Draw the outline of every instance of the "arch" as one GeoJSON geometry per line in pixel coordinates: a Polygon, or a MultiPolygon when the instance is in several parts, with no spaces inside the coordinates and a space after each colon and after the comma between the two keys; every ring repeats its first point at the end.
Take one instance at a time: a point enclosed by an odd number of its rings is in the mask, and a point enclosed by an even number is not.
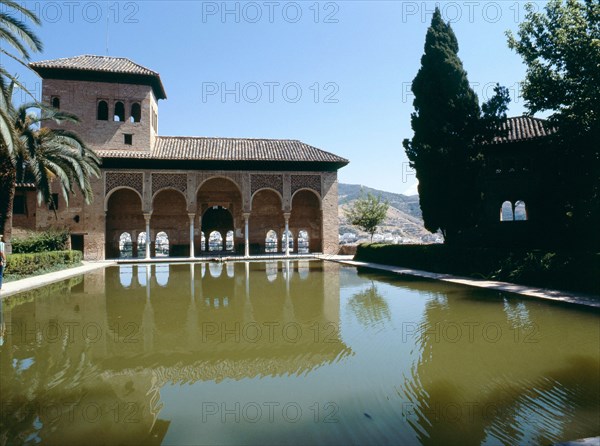
{"type": "Polygon", "coordinates": [[[257,190],[251,195],[250,204],[250,210],[253,210],[254,200],[257,195],[262,192],[269,191],[275,193],[279,198],[281,204],[281,208],[283,211],[283,196],[276,190],[272,188],[268,187],[264,187],[257,190]]]}
{"type": "Polygon", "coordinates": [[[297,252],[300,254],[307,254],[310,252],[309,245],[309,236],[308,231],[304,230],[300,230],[298,233],[297,242],[297,252]]]}
{"type": "Polygon", "coordinates": [[[121,122],[125,121],[125,108],[123,102],[119,101],[117,101],[114,106],[114,110],[113,121],[117,122],[121,122]]]}
{"type": "MultiPolygon", "coordinates": [[[[294,250],[294,238],[293,234],[291,230],[288,230],[288,234],[287,232],[288,238],[289,252],[293,252],[294,250]]],[[[281,240],[281,252],[285,252],[285,240],[286,236],[285,231],[282,231],[281,240]]]]}
{"type": "Polygon", "coordinates": [[[154,201],[157,196],[162,192],[173,191],[173,192],[177,192],[186,202],[186,209],[187,207],[187,198],[184,192],[174,187],[170,186],[166,186],[159,189],[153,193],[152,197],[152,201],[154,201]]]}
{"type": "Polygon", "coordinates": [[[134,102],[131,106],[130,115],[130,122],[134,122],[137,123],[141,122],[141,107],[139,103],[138,102],[134,102]]]}
{"type": "Polygon", "coordinates": [[[53,97],[51,102],[51,106],[56,109],[60,109],[60,98],[58,97],[53,97]]]}
{"type": "Polygon", "coordinates": [[[278,236],[276,231],[271,229],[271,230],[267,231],[266,235],[265,236],[265,253],[274,253],[278,252],[278,236]]]}
{"type": "Polygon", "coordinates": [[[101,120],[108,121],[108,105],[107,101],[103,100],[99,100],[97,104],[97,120],[101,120]]]}
{"type": "MultiPolygon", "coordinates": [[[[243,228],[243,196],[239,184],[226,176],[215,175],[203,181],[198,188],[196,192],[196,214],[202,216],[200,230],[207,234],[215,230],[219,231],[223,238],[227,239],[227,232],[232,231],[233,239],[228,243],[232,251],[238,251],[243,248],[244,239],[239,228],[243,228]]],[[[198,243],[197,236],[194,243],[198,243]]]]}
{"type": "Polygon", "coordinates": [[[240,185],[233,179],[227,176],[223,175],[214,175],[202,181],[201,182],[196,189],[196,195],[198,194],[203,187],[205,187],[206,183],[212,182],[214,180],[225,180],[233,184],[236,188],[240,195],[241,196],[243,196],[242,189],[240,185]]]}
{"type": "Polygon", "coordinates": [[[170,188],[163,188],[154,195],[152,202],[152,208],[151,227],[153,230],[153,234],[163,232],[168,234],[169,249],[168,256],[185,256],[189,255],[189,221],[186,198],[180,191],[170,188]]]}
{"type": "Polygon", "coordinates": [[[501,206],[500,211],[500,221],[513,221],[514,219],[514,215],[513,206],[511,202],[509,201],[504,201],[501,206]]]}
{"type": "MultiPolygon", "coordinates": [[[[321,252],[323,243],[322,238],[323,233],[322,228],[323,223],[320,196],[310,189],[301,189],[294,194],[291,202],[292,206],[289,224],[290,229],[300,236],[300,231],[309,238],[303,244],[302,249],[306,252],[321,252]]],[[[300,243],[296,246],[300,247],[300,243]]]]}
{"type": "Polygon", "coordinates": [[[145,231],[139,233],[137,239],[138,253],[138,257],[144,257],[145,255],[145,251],[147,240],[147,235],[145,231]]]}
{"type": "Polygon", "coordinates": [[[225,241],[225,250],[228,251],[233,251],[234,249],[234,234],[233,230],[229,230],[226,234],[225,241]]]}
{"type": "Polygon", "coordinates": [[[116,258],[121,256],[121,234],[128,233],[131,238],[131,256],[136,258],[139,254],[135,232],[145,227],[145,222],[142,210],[142,201],[139,193],[130,188],[125,187],[112,190],[107,196],[105,203],[106,214],[105,223],[105,238],[106,258],[116,258]]]}
{"type": "Polygon", "coordinates": [[[112,194],[119,191],[120,190],[126,189],[135,192],[138,196],[140,200],[140,205],[143,201],[143,199],[141,194],[136,190],[128,186],[119,186],[112,189],[107,193],[105,197],[104,210],[106,213],[108,210],[108,202],[112,194]]]}
{"type": "Polygon", "coordinates": [[[517,200],[515,204],[514,213],[514,220],[517,221],[527,221],[528,219],[527,207],[525,201],[521,200],[517,200]]]}
{"type": "Polygon", "coordinates": [[[319,203],[319,209],[322,209],[322,198],[318,192],[311,188],[304,187],[297,190],[293,193],[291,197],[291,201],[293,202],[295,196],[300,192],[306,191],[307,192],[314,194],[317,199],[319,203]]]}
{"type": "Polygon", "coordinates": [[[119,258],[133,258],[133,246],[131,234],[128,232],[122,232],[119,237],[119,258]]]}
{"type": "Polygon", "coordinates": [[[155,241],[155,249],[157,257],[169,257],[169,238],[167,232],[161,231],[156,234],[155,241]]]}
{"type": "Polygon", "coordinates": [[[208,245],[209,251],[223,251],[223,238],[220,232],[215,230],[209,233],[208,245]]]}

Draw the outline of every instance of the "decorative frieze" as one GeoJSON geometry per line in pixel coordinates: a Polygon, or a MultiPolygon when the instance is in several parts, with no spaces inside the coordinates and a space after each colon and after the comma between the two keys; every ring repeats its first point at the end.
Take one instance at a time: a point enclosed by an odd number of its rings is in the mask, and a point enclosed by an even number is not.
{"type": "Polygon", "coordinates": [[[153,195],[160,190],[164,188],[172,188],[180,191],[186,194],[187,186],[187,174],[163,173],[159,174],[157,173],[152,173],[152,191],[153,195]]]}
{"type": "Polygon", "coordinates": [[[134,173],[132,172],[106,172],[105,177],[105,196],[109,194],[113,189],[121,187],[128,187],[136,191],[141,195],[143,195],[143,173],[139,172],[134,173]]]}
{"type": "Polygon", "coordinates": [[[257,191],[264,188],[270,188],[276,191],[281,195],[283,195],[283,175],[279,174],[251,174],[251,194],[253,194],[257,191]]]}
{"type": "Polygon", "coordinates": [[[304,188],[312,189],[316,192],[321,196],[321,175],[291,175],[291,196],[297,191],[304,188]]]}

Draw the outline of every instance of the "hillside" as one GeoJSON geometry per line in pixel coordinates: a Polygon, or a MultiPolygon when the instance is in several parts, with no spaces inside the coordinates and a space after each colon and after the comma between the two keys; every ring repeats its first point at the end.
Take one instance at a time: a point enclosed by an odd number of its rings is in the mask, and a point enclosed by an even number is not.
{"type": "Polygon", "coordinates": [[[369,236],[365,233],[352,226],[348,225],[344,210],[360,197],[361,187],[365,194],[370,192],[376,196],[381,196],[383,200],[387,200],[390,206],[385,221],[380,227],[374,239],[378,239],[382,236],[388,241],[394,241],[400,243],[431,243],[437,238],[423,227],[418,195],[409,196],[375,189],[359,185],[338,183],[338,210],[340,221],[340,234],[342,238],[341,242],[351,243],[368,240],[369,236]],[[354,240],[349,234],[354,234],[358,239],[354,240]]]}

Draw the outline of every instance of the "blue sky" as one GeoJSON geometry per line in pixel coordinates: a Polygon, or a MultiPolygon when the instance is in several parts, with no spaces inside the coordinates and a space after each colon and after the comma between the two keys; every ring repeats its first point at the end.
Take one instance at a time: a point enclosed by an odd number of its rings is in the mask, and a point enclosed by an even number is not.
{"type": "MultiPolygon", "coordinates": [[[[525,68],[520,58],[506,46],[505,30],[516,30],[525,13],[523,1],[431,1],[340,1],[332,2],[298,1],[217,2],[209,1],[147,1],[131,2],[43,1],[22,3],[38,13],[44,22],[38,33],[46,46],[43,54],[34,55],[32,61],[91,54],[125,57],[160,73],[169,99],[159,102],[159,135],[283,138],[297,139],[347,158],[352,162],[338,173],[341,182],[356,183],[393,192],[414,192],[415,176],[409,171],[401,140],[411,136],[410,117],[412,110],[411,82],[419,69],[425,36],[435,4],[439,5],[445,19],[450,21],[459,41],[461,58],[473,87],[481,101],[487,98],[496,82],[509,87],[512,100],[508,115],[518,115],[524,112],[524,101],[519,96],[519,83],[524,78],[525,68]]],[[[17,72],[29,88],[40,93],[40,79],[3,59],[3,64],[17,72]]]]}

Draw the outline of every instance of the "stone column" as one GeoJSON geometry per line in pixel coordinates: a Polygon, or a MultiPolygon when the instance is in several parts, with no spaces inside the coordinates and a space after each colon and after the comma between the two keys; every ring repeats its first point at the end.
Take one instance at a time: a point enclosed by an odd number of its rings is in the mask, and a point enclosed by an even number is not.
{"type": "Polygon", "coordinates": [[[249,257],[249,221],[250,213],[243,213],[244,223],[244,239],[245,237],[244,244],[244,255],[245,257],[249,257]]]}
{"type": "Polygon", "coordinates": [[[284,213],[285,225],[285,256],[289,256],[289,221],[291,214],[289,213],[284,213]]]}
{"type": "Polygon", "coordinates": [[[194,224],[195,214],[193,213],[188,213],[188,214],[190,221],[190,225],[189,229],[190,233],[189,237],[190,243],[189,254],[190,252],[190,258],[192,258],[195,256],[194,249],[194,224]]]}
{"type": "Polygon", "coordinates": [[[150,224],[151,214],[149,213],[143,213],[146,225],[146,244],[145,248],[146,252],[145,256],[146,260],[151,258],[150,253],[150,245],[151,241],[150,230],[150,224]]]}

